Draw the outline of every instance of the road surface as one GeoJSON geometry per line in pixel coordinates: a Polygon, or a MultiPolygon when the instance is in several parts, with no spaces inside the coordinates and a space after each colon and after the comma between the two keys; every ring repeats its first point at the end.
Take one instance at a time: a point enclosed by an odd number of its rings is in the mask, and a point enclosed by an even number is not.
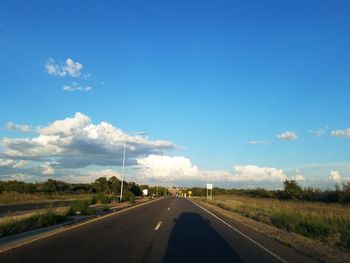
{"type": "Polygon", "coordinates": [[[243,228],[237,229],[240,233],[209,213],[205,211],[188,199],[180,198],[164,198],[139,207],[134,208],[53,236],[49,237],[0,253],[0,262],[87,262],[190,262],[260,262],[317,262],[292,250],[292,249],[252,231],[243,228]]]}

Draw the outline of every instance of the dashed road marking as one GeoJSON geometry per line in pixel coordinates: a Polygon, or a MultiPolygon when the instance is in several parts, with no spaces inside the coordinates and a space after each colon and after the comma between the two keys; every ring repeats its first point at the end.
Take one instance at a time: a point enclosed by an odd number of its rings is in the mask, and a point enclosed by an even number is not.
{"type": "Polygon", "coordinates": [[[154,229],[155,231],[159,230],[160,227],[162,223],[162,221],[159,221],[155,228],[154,229]]]}

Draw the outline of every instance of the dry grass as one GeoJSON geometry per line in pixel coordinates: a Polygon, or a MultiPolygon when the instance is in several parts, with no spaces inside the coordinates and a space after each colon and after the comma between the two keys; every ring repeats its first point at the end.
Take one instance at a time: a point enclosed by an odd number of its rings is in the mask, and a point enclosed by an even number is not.
{"type": "Polygon", "coordinates": [[[90,194],[30,194],[26,193],[10,192],[2,192],[4,193],[0,193],[0,204],[4,205],[11,204],[32,203],[49,201],[62,200],[69,200],[88,199],[92,197],[92,195],[90,194]]]}
{"type": "Polygon", "coordinates": [[[23,232],[53,225],[57,224],[64,221],[66,219],[67,209],[61,209],[47,208],[39,212],[27,214],[26,215],[14,216],[9,215],[5,217],[0,218],[0,238],[6,236],[15,234],[23,232]]]}
{"type": "Polygon", "coordinates": [[[259,198],[255,198],[240,196],[228,195],[226,196],[215,196],[213,201],[207,201],[224,209],[238,213],[244,216],[252,218],[258,221],[273,225],[286,230],[293,232],[325,242],[330,245],[336,245],[350,250],[350,205],[329,204],[309,202],[287,201],[259,198]]]}

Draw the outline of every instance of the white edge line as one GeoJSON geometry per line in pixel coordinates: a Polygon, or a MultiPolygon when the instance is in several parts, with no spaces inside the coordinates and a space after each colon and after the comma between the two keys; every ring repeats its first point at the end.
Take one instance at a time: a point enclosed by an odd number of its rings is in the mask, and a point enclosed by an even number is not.
{"type": "Polygon", "coordinates": [[[162,223],[162,221],[159,221],[155,228],[154,229],[155,231],[159,230],[160,227],[162,223]]]}
{"type": "Polygon", "coordinates": [[[189,200],[197,206],[211,215],[223,223],[236,232],[250,241],[260,248],[262,249],[274,257],[282,262],[287,263],[289,262],[285,260],[267,248],[262,245],[245,234],[228,223],[222,219],[211,212],[204,208],[198,204],[191,200],[189,200]]]}

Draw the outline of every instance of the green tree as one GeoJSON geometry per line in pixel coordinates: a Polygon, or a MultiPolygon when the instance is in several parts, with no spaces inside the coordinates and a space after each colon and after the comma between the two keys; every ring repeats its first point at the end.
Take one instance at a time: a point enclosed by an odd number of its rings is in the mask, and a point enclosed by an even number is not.
{"type": "Polygon", "coordinates": [[[286,198],[293,199],[301,199],[302,195],[302,191],[303,191],[299,184],[294,180],[286,180],[283,182],[284,186],[284,193],[286,198]]]}

